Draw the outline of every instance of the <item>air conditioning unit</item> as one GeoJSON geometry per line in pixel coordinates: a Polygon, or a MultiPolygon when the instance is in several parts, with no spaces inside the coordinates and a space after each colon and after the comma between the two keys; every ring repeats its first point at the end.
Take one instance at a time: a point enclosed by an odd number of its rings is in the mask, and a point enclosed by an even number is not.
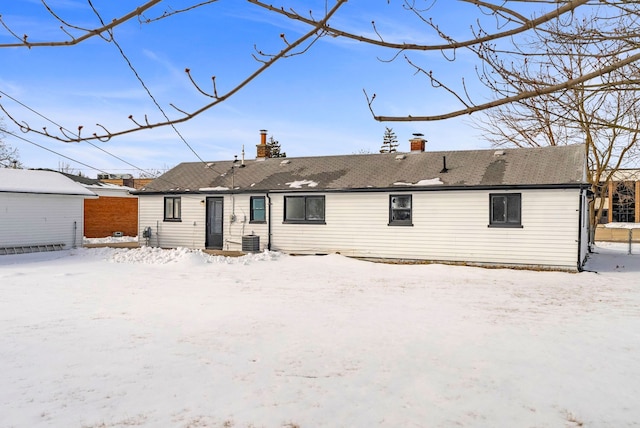
{"type": "Polygon", "coordinates": [[[242,252],[260,252],[260,239],[259,235],[243,235],[242,238],[242,252]]]}

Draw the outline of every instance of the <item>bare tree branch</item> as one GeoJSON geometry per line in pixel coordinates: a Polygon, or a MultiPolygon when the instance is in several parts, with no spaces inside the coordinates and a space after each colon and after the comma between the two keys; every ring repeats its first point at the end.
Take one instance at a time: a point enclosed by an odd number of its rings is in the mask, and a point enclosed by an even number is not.
{"type": "Polygon", "coordinates": [[[560,23],[549,24],[545,31],[537,31],[533,39],[519,48],[537,49],[546,55],[510,63],[499,54],[487,54],[488,71],[481,75],[481,79],[498,100],[504,100],[512,94],[537,93],[538,96],[518,99],[511,104],[501,104],[477,121],[486,138],[496,146],[530,147],[584,143],[588,163],[587,178],[596,197],[597,205],[592,206],[591,224],[593,229],[601,216],[609,183],[621,168],[628,164],[630,156],[640,154],[640,129],[637,124],[640,119],[640,66],[637,60],[639,54],[628,55],[630,39],[602,37],[606,34],[623,34],[626,28],[634,28],[635,15],[608,17],[606,24],[595,16],[573,21],[571,28],[562,28],[560,23]],[[559,85],[563,86],[561,90],[551,91],[559,85]],[[556,86],[550,82],[561,82],[556,86]],[[576,83],[567,86],[567,82],[576,83]]]}
{"type": "MultiPolygon", "coordinates": [[[[180,116],[159,121],[130,117],[134,126],[127,129],[109,131],[105,125],[97,123],[98,132],[75,138],[69,132],[57,134],[32,127],[0,105],[7,117],[22,130],[66,142],[85,140],[107,141],[111,138],[153,128],[175,125],[189,120],[229,99],[281,59],[303,54],[326,35],[383,49],[391,53],[389,61],[394,61],[402,55],[415,72],[424,76],[431,88],[444,92],[460,106],[426,115],[413,112],[403,116],[393,116],[376,113],[374,107],[375,94],[370,98],[365,90],[366,102],[374,120],[385,122],[439,121],[568,92],[577,87],[628,88],[625,82],[601,78],[640,61],[639,7],[637,2],[629,0],[457,0],[456,5],[465,5],[477,9],[478,18],[470,23],[468,37],[448,32],[444,25],[427,16],[439,0],[432,0],[419,9],[415,0],[403,0],[399,5],[413,17],[414,33],[423,35],[425,42],[394,40],[386,35],[384,27],[372,19],[369,35],[347,27],[339,28],[329,21],[347,0],[325,1],[324,18],[316,19],[312,11],[304,15],[291,8],[279,7],[260,0],[246,0],[250,4],[268,13],[309,26],[308,31],[294,39],[282,32],[281,39],[284,47],[271,54],[257,49],[253,56],[260,64],[253,72],[239,79],[237,84],[225,92],[218,92],[216,77],[212,77],[213,90],[206,90],[197,83],[187,68],[187,77],[197,91],[207,99],[198,108],[186,109],[176,107],[177,103],[168,103],[180,116]],[[458,61],[462,52],[470,53],[476,61],[477,77],[482,78],[492,73],[516,79],[517,71],[508,66],[511,62],[530,61],[545,58],[549,53],[529,47],[522,41],[538,35],[548,37],[556,35],[573,36],[576,46],[592,46],[599,43],[602,48],[599,52],[585,49],[578,54],[599,61],[599,66],[564,74],[551,75],[526,82],[530,85],[507,89],[488,85],[496,96],[490,102],[470,92],[467,77],[459,77],[457,82],[451,83],[451,75],[440,75],[419,63],[421,58],[409,55],[424,52],[441,52],[447,61],[458,61]],[[570,29],[584,11],[597,11],[596,19],[603,24],[617,17],[628,16],[633,24],[616,32],[595,26],[585,33],[571,34],[570,29]],[[617,43],[616,61],[610,61],[608,47],[612,43],[617,43]],[[540,10],[536,15],[532,6],[540,10]]],[[[175,10],[169,9],[156,17],[147,18],[143,15],[163,0],[143,1],[140,6],[119,18],[93,29],[87,29],[65,20],[42,0],[49,14],[62,24],[61,28],[70,40],[31,42],[27,34],[22,36],[0,17],[0,24],[18,41],[1,47],[38,47],[75,45],[97,35],[106,41],[117,45],[112,36],[115,28],[136,16],[141,24],[148,24],[183,13],[192,13],[197,8],[217,2],[217,0],[192,0],[193,4],[175,10]]],[[[555,125],[552,115],[541,113],[540,120],[545,119],[549,128],[555,125]]],[[[616,124],[619,129],[630,128],[632,124],[616,124]]],[[[627,79],[640,80],[640,76],[627,76],[627,79]]],[[[451,7],[451,0],[446,0],[445,6],[451,7]]],[[[578,55],[566,51],[564,55],[578,55]]],[[[594,116],[594,123],[601,119],[594,116]]]]}
{"type": "Polygon", "coordinates": [[[507,97],[444,114],[428,116],[413,116],[409,115],[404,117],[390,116],[374,115],[375,120],[383,122],[433,121],[438,121],[452,118],[490,109],[515,102],[524,100],[569,89],[578,85],[636,62],[640,60],[640,53],[638,53],[615,63],[574,79],[571,79],[555,85],[550,85],[543,88],[529,91],[525,91],[511,97],[507,97]]]}
{"type": "Polygon", "coordinates": [[[167,18],[177,14],[188,12],[200,7],[219,1],[217,0],[205,0],[200,3],[184,8],[176,10],[172,10],[163,12],[160,16],[153,18],[143,18],[145,19],[140,18],[143,15],[139,15],[139,19],[141,23],[147,24],[167,18]]]}
{"type": "Polygon", "coordinates": [[[18,150],[5,143],[3,136],[7,132],[4,128],[2,120],[0,118],[0,168],[17,168],[21,167],[18,150]]]}
{"type": "MultiPolygon", "coordinates": [[[[397,43],[384,40],[377,30],[375,32],[380,38],[374,39],[328,26],[321,27],[328,35],[350,39],[369,44],[391,49],[399,49],[407,51],[442,51],[459,49],[506,38],[531,30],[545,23],[558,18],[564,14],[572,12],[580,6],[594,0],[575,0],[566,2],[566,5],[535,19],[530,20],[524,19],[519,27],[506,31],[458,42],[450,41],[444,44],[431,44],[397,43]]],[[[290,19],[302,22],[309,25],[317,25],[318,21],[305,17],[294,12],[275,7],[259,0],[248,0],[249,2],[290,19]]],[[[475,0],[459,0],[459,1],[485,7],[495,11],[509,10],[501,6],[475,0]]],[[[521,16],[514,11],[510,12],[515,16],[521,16]]]]}
{"type": "MultiPolygon", "coordinates": [[[[99,36],[103,33],[111,30],[134,17],[139,16],[144,12],[162,1],[163,0],[150,0],[134,10],[119,18],[114,20],[107,24],[97,28],[89,30],[83,30],[84,34],[78,37],[74,37],[70,40],[60,41],[30,42],[27,41],[27,35],[24,36],[21,43],[7,44],[0,44],[0,48],[15,47],[25,47],[29,48],[38,47],[72,46],[83,42],[95,36],[99,36]]],[[[6,29],[10,31],[8,25],[4,22],[0,15],[0,22],[6,29]]],[[[52,13],[52,15],[66,25],[58,16],[52,13]]],[[[73,28],[80,29],[79,27],[71,27],[73,28]]],[[[50,9],[47,5],[49,11],[50,9]]]]}
{"type": "MultiPolygon", "coordinates": [[[[311,44],[319,37],[330,18],[345,4],[348,0],[337,0],[335,4],[317,24],[309,31],[284,47],[279,53],[272,55],[260,67],[225,94],[218,95],[214,85],[215,100],[190,113],[186,114],[179,118],[152,123],[148,121],[146,115],[144,124],[137,122],[130,114],[129,119],[137,125],[136,127],[104,134],[95,133],[90,136],[81,137],[79,131],[77,136],[70,135],[61,128],[62,136],[52,135],[45,130],[41,131],[34,128],[12,116],[0,103],[0,107],[11,121],[24,132],[31,132],[63,142],[75,142],[95,140],[106,141],[114,137],[129,134],[137,131],[165,126],[171,126],[188,121],[209,109],[225,101],[238,92],[261,74],[279,60],[288,56],[310,39],[314,39],[311,44]]],[[[106,131],[104,126],[99,123],[95,125],[106,131]]]]}

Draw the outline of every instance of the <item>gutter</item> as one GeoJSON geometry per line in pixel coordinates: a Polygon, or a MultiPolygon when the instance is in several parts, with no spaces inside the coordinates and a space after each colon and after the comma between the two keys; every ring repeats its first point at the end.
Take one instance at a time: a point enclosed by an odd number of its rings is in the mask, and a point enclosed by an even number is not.
{"type": "Polygon", "coordinates": [[[0,189],[0,193],[24,194],[31,195],[31,194],[36,195],[42,195],[65,196],[78,196],[82,197],[86,199],[96,199],[100,196],[95,193],[89,190],[90,194],[84,193],[70,193],[48,192],[41,192],[23,191],[1,190],[0,189]]]}
{"type": "Polygon", "coordinates": [[[268,201],[268,221],[267,226],[268,224],[267,250],[271,252],[272,225],[272,221],[271,206],[272,206],[271,199],[269,193],[265,193],[265,195],[268,201]]]}
{"type": "Polygon", "coordinates": [[[578,253],[577,258],[578,258],[577,263],[577,267],[578,273],[582,271],[583,264],[581,258],[582,233],[582,225],[584,213],[583,214],[584,206],[583,202],[584,198],[583,195],[584,189],[582,189],[579,194],[579,205],[578,228],[578,237],[577,244],[578,242],[577,253],[578,253]]]}

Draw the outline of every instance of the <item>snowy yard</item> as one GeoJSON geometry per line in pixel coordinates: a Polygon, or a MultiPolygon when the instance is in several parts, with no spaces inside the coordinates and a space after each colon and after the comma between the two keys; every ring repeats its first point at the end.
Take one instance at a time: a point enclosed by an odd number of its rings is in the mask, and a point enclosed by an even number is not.
{"type": "Polygon", "coordinates": [[[255,427],[623,427],[640,425],[640,246],[628,257],[626,245],[599,246],[586,268],[593,271],[578,274],[489,269],[435,265],[386,265],[354,260],[335,255],[299,257],[270,253],[231,259],[182,250],[135,249],[89,249],[0,257],[0,428],[9,427],[255,427]]]}

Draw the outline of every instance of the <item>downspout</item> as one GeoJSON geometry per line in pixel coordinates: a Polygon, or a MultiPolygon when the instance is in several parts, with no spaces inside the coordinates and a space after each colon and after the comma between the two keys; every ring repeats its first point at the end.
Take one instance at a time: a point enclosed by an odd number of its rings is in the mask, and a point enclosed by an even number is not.
{"type": "Polygon", "coordinates": [[[271,252],[271,239],[272,235],[271,214],[271,199],[269,193],[266,193],[265,195],[268,201],[268,233],[267,250],[271,252]]]}
{"type": "Polygon", "coordinates": [[[229,233],[231,236],[231,229],[232,223],[236,222],[235,207],[235,200],[234,196],[235,186],[235,162],[237,162],[237,155],[236,158],[233,163],[231,168],[232,176],[232,183],[230,197],[231,195],[231,200],[232,210],[229,227],[229,233]]]}
{"type": "Polygon", "coordinates": [[[72,248],[77,248],[77,221],[74,221],[73,228],[74,232],[73,233],[73,243],[72,248]]]}
{"type": "Polygon", "coordinates": [[[582,187],[579,194],[579,205],[578,228],[578,252],[577,250],[578,255],[577,268],[578,272],[581,272],[583,267],[581,258],[582,254],[581,252],[582,248],[582,236],[584,213],[584,204],[583,202],[585,198],[584,193],[585,191],[582,187]]]}

